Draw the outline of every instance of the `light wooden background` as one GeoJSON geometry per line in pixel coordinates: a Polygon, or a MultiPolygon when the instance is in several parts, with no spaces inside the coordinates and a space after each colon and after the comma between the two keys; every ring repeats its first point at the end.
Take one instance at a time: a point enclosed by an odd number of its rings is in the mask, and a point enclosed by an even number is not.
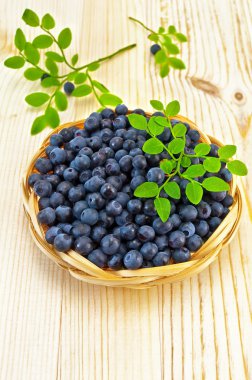
{"type": "MultiPolygon", "coordinates": [[[[248,162],[250,174],[244,182],[248,196],[239,233],[228,248],[223,251],[220,258],[202,273],[181,283],[163,286],[145,291],[126,290],[87,285],[72,278],[47,259],[35,246],[30,236],[21,201],[20,178],[30,158],[47,132],[32,138],[29,133],[31,122],[37,113],[28,109],[23,100],[24,96],[34,89],[34,84],[22,79],[20,71],[11,71],[1,66],[0,77],[1,158],[0,171],[0,299],[0,380],[95,380],[228,379],[240,380],[252,378],[251,344],[252,340],[252,258],[251,241],[252,231],[251,216],[252,142],[251,120],[252,100],[252,3],[248,0],[163,0],[60,0],[0,0],[0,61],[14,53],[13,40],[15,29],[23,25],[21,18],[24,8],[29,7],[42,14],[50,12],[54,15],[60,28],[70,26],[73,31],[73,43],[68,53],[80,52],[83,62],[105,55],[129,43],[137,42],[138,48],[115,59],[111,63],[103,65],[97,76],[115,93],[121,96],[130,107],[140,106],[149,110],[149,99],[156,98],[167,101],[176,98],[182,103],[182,112],[204,129],[227,143],[235,142],[239,148],[239,156],[248,162]],[[183,57],[187,64],[187,70],[182,73],[172,72],[169,78],[162,81],[155,70],[144,31],[126,19],[130,15],[145,21],[150,27],[157,28],[160,24],[173,23],[189,37],[189,43],[183,46],[183,57]]],[[[71,108],[62,115],[62,121],[66,122],[84,117],[98,106],[93,99],[71,102],[71,108]]],[[[35,29],[24,27],[32,40],[35,29]]]]}

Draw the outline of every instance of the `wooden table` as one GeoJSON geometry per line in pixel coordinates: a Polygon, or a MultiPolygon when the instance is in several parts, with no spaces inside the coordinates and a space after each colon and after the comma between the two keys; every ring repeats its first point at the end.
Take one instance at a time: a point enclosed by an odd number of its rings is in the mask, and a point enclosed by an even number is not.
{"type": "MultiPolygon", "coordinates": [[[[32,40],[36,30],[23,26],[21,18],[24,8],[29,7],[41,14],[49,12],[55,16],[59,30],[69,25],[73,32],[73,42],[68,54],[79,51],[83,62],[105,55],[129,43],[137,42],[136,49],[102,65],[97,75],[115,94],[119,94],[130,107],[138,106],[150,110],[149,100],[155,98],[166,101],[176,98],[180,100],[183,114],[194,120],[205,131],[228,143],[235,142],[239,148],[239,156],[246,161],[251,172],[243,182],[246,189],[247,199],[239,232],[229,247],[224,250],[218,260],[200,274],[181,283],[163,286],[144,291],[117,289],[88,285],[77,281],[47,259],[37,248],[31,238],[22,205],[20,186],[21,176],[29,160],[48,131],[34,137],[30,137],[30,125],[37,113],[26,106],[22,98],[40,86],[23,79],[20,72],[1,67],[0,77],[1,115],[1,175],[0,283],[1,355],[0,378],[5,380],[102,379],[116,380],[207,379],[235,380],[252,379],[251,343],[252,339],[252,260],[251,247],[252,225],[251,191],[252,167],[251,153],[252,67],[252,2],[245,0],[203,0],[173,0],[169,1],[147,0],[113,0],[13,1],[2,0],[0,5],[1,31],[1,60],[14,53],[13,40],[15,29],[21,25],[32,40]],[[182,56],[188,67],[183,73],[172,71],[168,78],[161,81],[154,66],[145,32],[126,18],[131,15],[142,20],[154,28],[171,22],[189,37],[189,43],[183,45],[182,56]]],[[[86,116],[98,106],[91,97],[78,101],[71,100],[71,108],[61,116],[63,122],[79,119],[86,116]]]]}

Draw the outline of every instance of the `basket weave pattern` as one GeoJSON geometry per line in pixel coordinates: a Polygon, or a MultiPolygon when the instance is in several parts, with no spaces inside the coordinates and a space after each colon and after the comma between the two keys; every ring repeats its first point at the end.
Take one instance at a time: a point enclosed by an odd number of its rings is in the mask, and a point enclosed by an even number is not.
{"type": "MultiPolygon", "coordinates": [[[[44,141],[39,149],[32,159],[23,177],[22,184],[23,200],[25,212],[29,222],[30,231],[37,246],[52,260],[62,268],[69,271],[71,275],[79,280],[94,284],[116,287],[123,287],[139,289],[149,288],[153,286],[180,281],[201,271],[214,261],[221,251],[232,239],[238,227],[241,215],[242,207],[242,203],[241,192],[237,184],[236,178],[234,178],[230,185],[230,193],[234,198],[234,202],[228,214],[217,229],[198,251],[192,254],[190,261],[178,264],[171,264],[160,267],[146,268],[135,270],[122,270],[114,271],[106,269],[104,270],[98,267],[84,257],[72,250],[65,253],[56,251],[53,246],[47,243],[45,239],[45,233],[46,229],[38,223],[36,215],[39,211],[38,206],[38,199],[28,184],[28,177],[34,170],[35,163],[38,158],[45,156],[45,149],[49,144],[50,136],[64,128],[74,126],[82,128],[84,120],[78,122],[65,124],[52,131],[44,141]]],[[[197,129],[200,133],[202,142],[210,143],[214,143],[220,146],[223,145],[219,141],[212,137],[205,134],[197,128],[195,124],[186,118],[181,116],[175,117],[183,122],[187,122],[193,129],[197,129]]]]}

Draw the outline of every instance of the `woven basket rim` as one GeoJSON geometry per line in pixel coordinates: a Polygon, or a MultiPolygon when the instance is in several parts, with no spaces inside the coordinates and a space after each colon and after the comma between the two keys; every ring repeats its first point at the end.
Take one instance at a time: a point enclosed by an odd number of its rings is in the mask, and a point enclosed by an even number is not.
{"type": "MultiPolygon", "coordinates": [[[[26,215],[29,221],[30,230],[33,238],[37,246],[51,259],[61,267],[68,270],[71,275],[80,280],[91,283],[109,286],[125,287],[142,289],[161,284],[183,280],[183,279],[201,271],[211,263],[218,255],[223,247],[225,247],[230,242],[238,228],[241,216],[242,208],[242,202],[241,191],[238,185],[236,176],[230,183],[230,192],[234,198],[234,202],[230,209],[229,214],[225,217],[220,225],[210,237],[197,252],[193,252],[189,261],[184,263],[174,264],[169,264],[165,266],[139,269],[133,270],[124,269],[116,271],[109,269],[101,269],[84,257],[72,250],[65,253],[57,251],[49,244],[45,241],[45,228],[38,224],[36,216],[38,209],[38,198],[31,189],[28,184],[28,177],[34,171],[34,164],[38,157],[45,156],[45,148],[48,144],[51,135],[60,131],[61,129],[73,126],[82,127],[85,119],[63,124],[50,132],[43,141],[40,147],[31,160],[23,176],[22,183],[23,202],[26,215]]],[[[191,128],[198,130],[201,136],[201,141],[209,143],[214,143],[220,146],[224,145],[220,141],[213,137],[206,134],[196,126],[196,124],[186,117],[179,115],[173,118],[189,124],[191,128]]],[[[147,113],[148,116],[152,115],[147,113]]]]}

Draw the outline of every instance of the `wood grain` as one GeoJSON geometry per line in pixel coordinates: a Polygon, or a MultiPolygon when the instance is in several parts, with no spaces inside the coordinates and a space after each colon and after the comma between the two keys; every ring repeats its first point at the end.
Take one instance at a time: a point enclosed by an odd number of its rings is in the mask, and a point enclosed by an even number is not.
{"type": "MultiPolygon", "coordinates": [[[[57,31],[68,24],[72,29],[74,37],[69,53],[80,52],[82,62],[107,54],[128,43],[137,42],[138,48],[103,65],[96,77],[103,81],[131,107],[139,106],[150,110],[148,103],[152,97],[167,101],[173,98],[180,99],[183,113],[193,120],[207,132],[228,143],[235,142],[239,148],[239,156],[248,163],[250,174],[243,182],[248,197],[239,233],[228,248],[224,249],[219,259],[199,275],[180,283],[143,291],[107,288],[84,284],[72,278],[42,255],[32,241],[22,207],[20,185],[22,173],[31,157],[47,132],[32,138],[28,132],[36,112],[27,109],[23,97],[34,89],[34,84],[21,79],[20,72],[10,71],[1,65],[0,80],[1,160],[0,179],[1,187],[0,208],[1,212],[0,247],[0,295],[1,301],[0,324],[0,379],[15,380],[88,379],[92,380],[189,379],[252,379],[251,343],[252,339],[252,301],[251,210],[252,134],[251,130],[252,90],[252,3],[246,0],[235,1],[183,0],[117,0],[68,1],[2,0],[0,4],[0,60],[14,53],[13,38],[16,28],[22,24],[20,20],[24,8],[29,7],[42,14],[48,11],[57,17],[58,24],[57,31]],[[183,57],[187,64],[187,71],[173,74],[163,81],[158,76],[148,50],[149,44],[143,31],[126,19],[128,15],[141,19],[154,28],[172,23],[189,36],[189,43],[183,46],[183,57]]],[[[64,122],[82,118],[98,106],[91,98],[84,101],[77,101],[61,116],[64,122]]],[[[35,32],[32,28],[24,27],[31,40],[35,32]]]]}

